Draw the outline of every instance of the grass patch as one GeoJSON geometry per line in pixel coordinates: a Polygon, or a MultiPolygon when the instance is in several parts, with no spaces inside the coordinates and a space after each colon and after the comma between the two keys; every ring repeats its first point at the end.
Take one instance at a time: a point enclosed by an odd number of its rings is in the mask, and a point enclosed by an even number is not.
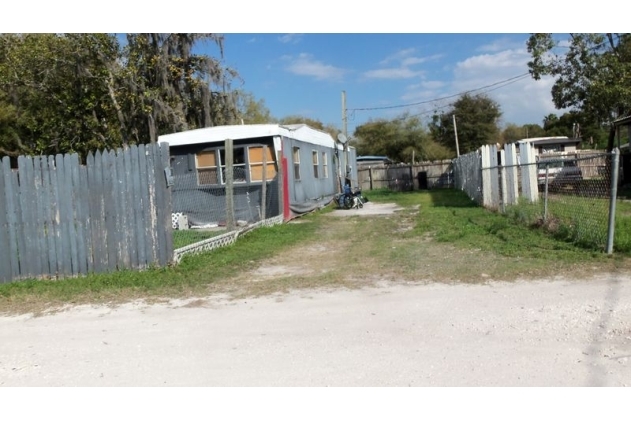
{"type": "Polygon", "coordinates": [[[191,244],[207,239],[224,234],[228,230],[212,230],[214,231],[206,230],[187,230],[173,230],[173,244],[174,250],[185,246],[191,244]]]}
{"type": "MultiPolygon", "coordinates": [[[[455,190],[436,190],[399,193],[386,190],[364,192],[373,203],[394,203],[403,209],[392,214],[362,216],[333,212],[337,205],[311,213],[286,224],[258,228],[239,238],[235,244],[198,255],[185,256],[179,266],[93,275],[57,281],[23,281],[0,285],[0,312],[36,312],[68,305],[91,303],[119,303],[139,299],[151,301],[174,297],[198,297],[219,293],[234,297],[265,295],[293,290],[320,288],[351,288],[383,282],[484,282],[489,279],[508,280],[560,276],[585,277],[591,274],[631,268],[628,254],[618,253],[611,257],[599,250],[586,249],[552,235],[540,226],[528,222],[536,219],[536,210],[525,206],[514,207],[508,216],[492,212],[476,205],[462,192],[455,190]]],[[[631,232],[630,217],[617,219],[617,230],[631,232]]],[[[625,204],[617,210],[622,214],[630,214],[631,208],[625,204]]],[[[623,250],[624,241],[615,244],[623,250]]]]}

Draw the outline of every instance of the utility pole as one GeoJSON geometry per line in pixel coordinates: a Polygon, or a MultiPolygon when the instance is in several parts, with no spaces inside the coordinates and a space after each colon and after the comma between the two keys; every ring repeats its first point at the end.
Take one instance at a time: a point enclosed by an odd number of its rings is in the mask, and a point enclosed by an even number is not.
{"type": "Polygon", "coordinates": [[[346,92],[342,90],[342,97],[341,95],[342,101],[342,128],[343,128],[342,132],[344,136],[348,138],[347,127],[347,119],[346,98],[346,92]]]}
{"type": "Polygon", "coordinates": [[[455,136],[455,140],[457,156],[458,157],[460,156],[459,149],[458,137],[457,132],[456,122],[456,118],[455,114],[451,117],[453,117],[454,130],[455,136]]]}

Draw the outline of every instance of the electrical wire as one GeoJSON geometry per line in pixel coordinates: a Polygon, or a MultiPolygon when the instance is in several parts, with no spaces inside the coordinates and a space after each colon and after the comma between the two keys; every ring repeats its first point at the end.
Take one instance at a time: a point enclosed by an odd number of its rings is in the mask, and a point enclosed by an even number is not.
{"type": "Polygon", "coordinates": [[[489,88],[494,87],[501,84],[510,84],[506,82],[513,83],[526,77],[530,75],[530,72],[516,76],[488,85],[482,87],[469,90],[465,91],[455,94],[447,96],[419,102],[399,105],[376,107],[352,108],[347,109],[347,111],[367,111],[382,110],[400,108],[404,108],[431,103],[464,95],[470,93],[483,90],[489,88]]]}

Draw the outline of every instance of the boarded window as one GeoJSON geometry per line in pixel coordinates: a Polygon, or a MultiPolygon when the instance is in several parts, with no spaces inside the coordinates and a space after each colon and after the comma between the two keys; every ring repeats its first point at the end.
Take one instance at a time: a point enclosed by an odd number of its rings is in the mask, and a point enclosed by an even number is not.
{"type": "Polygon", "coordinates": [[[319,178],[319,156],[317,151],[312,151],[312,162],[313,166],[314,178],[319,178]]]}
{"type": "Polygon", "coordinates": [[[322,156],[323,178],[327,178],[329,177],[328,170],[328,165],[327,154],[326,152],[322,152],[322,156]]]}
{"type": "MultiPolygon", "coordinates": [[[[264,149],[261,145],[254,147],[250,147],[248,151],[248,159],[250,166],[250,181],[262,181],[263,177],[263,154],[264,149]]],[[[267,150],[266,180],[272,180],[276,175],[276,168],[273,153],[273,149],[268,147],[267,150]]]]}
{"type": "Polygon", "coordinates": [[[294,147],[293,150],[293,155],[294,175],[294,179],[296,180],[300,180],[300,148],[298,147],[294,147]]]}
{"type": "Polygon", "coordinates": [[[212,151],[206,151],[197,153],[196,158],[196,164],[198,184],[200,185],[219,184],[217,168],[216,154],[214,150],[212,151]]]}

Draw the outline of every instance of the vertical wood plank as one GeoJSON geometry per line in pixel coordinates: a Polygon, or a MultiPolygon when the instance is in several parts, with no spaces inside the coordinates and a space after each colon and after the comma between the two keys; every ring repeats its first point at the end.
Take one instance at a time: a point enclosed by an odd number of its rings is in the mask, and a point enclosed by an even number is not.
{"type": "Polygon", "coordinates": [[[156,214],[156,197],[155,184],[149,181],[154,180],[155,174],[155,167],[156,163],[155,148],[150,144],[146,155],[147,165],[146,180],[150,180],[146,183],[147,193],[147,202],[144,211],[145,222],[144,226],[145,232],[145,243],[147,258],[147,264],[153,265],[157,265],[159,261],[158,241],[155,229],[157,223],[156,214]]]}
{"type": "Polygon", "coordinates": [[[166,208],[166,200],[165,191],[166,184],[162,159],[160,151],[160,146],[157,144],[152,144],[152,151],[154,158],[154,170],[153,179],[149,182],[149,186],[152,186],[155,192],[155,199],[153,211],[155,217],[152,227],[157,248],[157,264],[165,267],[169,259],[167,248],[167,243],[164,226],[166,208]]]}
{"type": "Polygon", "coordinates": [[[107,239],[105,243],[107,258],[107,271],[115,271],[117,268],[117,245],[115,211],[115,206],[112,187],[113,180],[112,175],[112,154],[108,151],[104,151],[102,155],[103,193],[103,211],[105,216],[104,221],[104,228],[107,233],[107,239]]]}
{"type": "Polygon", "coordinates": [[[22,212],[21,195],[19,180],[19,167],[17,171],[12,171],[11,182],[15,198],[14,202],[15,218],[15,231],[18,254],[19,273],[18,278],[22,278],[26,276],[27,271],[25,259],[26,251],[24,216],[22,212]]]}
{"type": "Polygon", "coordinates": [[[159,222],[159,231],[163,237],[164,247],[164,255],[166,260],[162,264],[163,266],[173,262],[173,253],[174,249],[173,242],[173,236],[171,219],[172,209],[172,188],[168,186],[164,171],[165,169],[170,167],[170,152],[168,143],[164,142],[155,146],[160,155],[161,167],[162,171],[157,174],[157,187],[163,191],[162,198],[163,204],[158,208],[162,210],[162,216],[159,222]]]}
{"type": "Polygon", "coordinates": [[[66,210],[67,214],[65,218],[68,233],[69,241],[70,261],[71,265],[70,267],[72,275],[77,275],[79,266],[78,263],[78,249],[77,234],[75,216],[75,206],[74,187],[72,183],[72,177],[73,167],[78,164],[78,160],[73,159],[73,154],[66,154],[64,157],[64,163],[65,195],[67,202],[66,210]]]}
{"type": "Polygon", "coordinates": [[[20,255],[21,267],[22,263],[27,271],[23,274],[30,278],[40,275],[40,269],[41,259],[38,252],[37,234],[35,221],[37,217],[35,198],[35,192],[33,162],[33,158],[22,156],[18,158],[18,173],[20,188],[20,201],[22,212],[24,231],[25,253],[20,255]]]}
{"type": "Polygon", "coordinates": [[[135,207],[137,225],[130,228],[134,231],[137,244],[137,253],[138,261],[133,263],[139,267],[146,267],[152,259],[148,258],[147,243],[147,234],[150,227],[150,218],[148,214],[149,192],[147,184],[147,154],[150,153],[150,147],[144,145],[140,145],[137,150],[137,164],[132,160],[134,164],[134,179],[133,188],[135,193],[139,199],[139,206],[135,207]]]}
{"type": "Polygon", "coordinates": [[[82,223],[84,234],[85,260],[86,265],[85,270],[86,275],[94,271],[94,265],[92,252],[93,248],[92,241],[91,220],[90,213],[90,206],[91,194],[88,183],[88,178],[87,161],[86,164],[79,167],[79,193],[82,199],[81,203],[82,213],[83,214],[82,223]]]}
{"type": "Polygon", "coordinates": [[[123,159],[123,172],[118,175],[121,181],[123,188],[121,191],[121,198],[124,202],[124,206],[120,207],[124,215],[124,223],[121,233],[123,240],[123,251],[125,266],[129,268],[138,267],[138,254],[135,247],[133,234],[136,208],[141,205],[134,194],[133,188],[132,175],[138,165],[138,146],[134,145],[125,150],[125,155],[120,159],[123,159]]]}
{"type": "Polygon", "coordinates": [[[6,214],[8,239],[10,246],[10,253],[9,257],[11,262],[11,280],[16,280],[20,277],[18,233],[17,209],[18,205],[17,196],[17,190],[15,187],[15,180],[17,176],[10,166],[10,161],[8,157],[2,158],[0,171],[4,173],[4,189],[5,193],[4,198],[0,195],[0,199],[4,199],[6,214]]]}
{"type": "Polygon", "coordinates": [[[104,228],[103,190],[102,155],[98,150],[94,156],[94,167],[90,169],[92,174],[90,190],[93,197],[93,207],[91,217],[93,222],[92,226],[93,232],[92,234],[95,272],[99,273],[107,271],[107,251],[106,247],[107,241],[107,234],[104,228]]]}
{"type": "MultiPolygon", "coordinates": [[[[7,215],[9,212],[6,199],[5,182],[5,177],[4,164],[0,168],[0,283],[10,282],[13,279],[11,256],[13,252],[9,235],[9,228],[7,215]]],[[[8,161],[8,156],[4,158],[8,161]]]]}
{"type": "Polygon", "coordinates": [[[130,268],[130,262],[128,248],[128,236],[126,232],[128,224],[127,220],[128,218],[128,209],[126,199],[125,190],[127,187],[125,183],[125,172],[123,150],[121,149],[117,149],[115,162],[116,168],[116,174],[115,183],[116,187],[115,192],[118,218],[117,219],[117,233],[119,240],[119,248],[118,261],[121,267],[126,268],[130,268]]]}
{"type": "Polygon", "coordinates": [[[134,145],[129,149],[129,161],[125,161],[125,199],[127,203],[125,211],[128,218],[127,224],[125,226],[125,239],[127,247],[128,264],[130,267],[137,268],[141,266],[139,256],[137,232],[138,232],[138,215],[142,210],[142,199],[138,192],[138,186],[140,183],[140,175],[138,172],[139,163],[138,146],[134,145]]]}
{"type": "Polygon", "coordinates": [[[59,216],[60,222],[59,226],[61,241],[61,267],[60,273],[65,276],[72,275],[72,258],[71,247],[70,216],[71,208],[69,188],[67,184],[66,173],[66,163],[62,154],[55,155],[56,169],[56,174],[59,203],[59,216]]]}
{"type": "Polygon", "coordinates": [[[489,152],[489,165],[490,169],[489,172],[491,184],[491,205],[492,209],[497,209],[499,206],[499,188],[498,165],[497,150],[497,146],[493,144],[488,146],[489,152]]]}
{"type": "Polygon", "coordinates": [[[482,201],[484,207],[491,207],[492,202],[491,189],[491,182],[489,166],[490,166],[490,153],[488,145],[483,145],[480,149],[481,156],[482,176],[482,201]]]}
{"type": "Polygon", "coordinates": [[[71,157],[71,179],[73,199],[74,221],[76,232],[77,261],[76,268],[78,274],[87,274],[87,253],[86,238],[87,234],[86,225],[87,217],[85,209],[85,205],[87,198],[83,193],[81,188],[80,173],[81,165],[78,154],[73,154],[71,157]]]}
{"type": "Polygon", "coordinates": [[[38,220],[40,240],[39,241],[40,252],[42,260],[42,265],[43,275],[49,276],[56,276],[56,260],[54,257],[54,250],[49,246],[54,243],[52,227],[50,192],[50,178],[47,158],[44,156],[35,157],[36,177],[38,188],[37,196],[38,208],[38,220]]]}
{"type": "Polygon", "coordinates": [[[63,270],[63,255],[64,251],[63,247],[61,227],[61,214],[58,175],[59,171],[56,164],[56,157],[52,155],[48,157],[48,161],[50,188],[51,214],[51,220],[52,242],[54,243],[55,257],[55,273],[57,277],[61,277],[63,270]]]}
{"type": "Polygon", "coordinates": [[[121,221],[122,213],[120,208],[120,204],[118,166],[117,164],[118,160],[117,154],[115,150],[110,150],[109,153],[111,180],[111,211],[113,215],[113,230],[112,234],[114,238],[113,259],[116,263],[116,268],[121,269],[126,267],[123,263],[121,251],[122,247],[121,245],[122,241],[121,221]]]}

